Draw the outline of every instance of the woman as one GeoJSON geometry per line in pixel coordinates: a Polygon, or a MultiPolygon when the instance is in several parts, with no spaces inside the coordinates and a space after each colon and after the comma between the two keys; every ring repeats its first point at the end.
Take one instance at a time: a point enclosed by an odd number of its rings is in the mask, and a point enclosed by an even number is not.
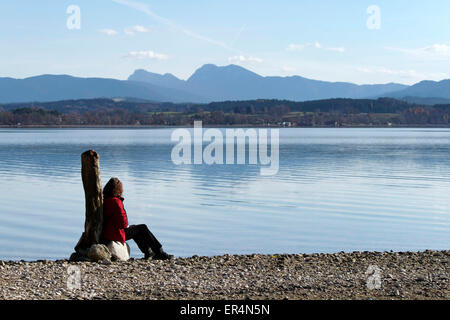
{"type": "Polygon", "coordinates": [[[104,217],[103,230],[103,238],[107,241],[117,241],[124,243],[128,240],[133,239],[139,248],[144,254],[144,258],[147,259],[151,257],[162,260],[171,259],[173,256],[163,251],[162,246],[145,224],[135,225],[128,225],[127,215],[123,205],[124,198],[122,197],[123,191],[123,187],[121,181],[117,178],[111,178],[105,186],[103,190],[104,201],[103,210],[104,217]]]}

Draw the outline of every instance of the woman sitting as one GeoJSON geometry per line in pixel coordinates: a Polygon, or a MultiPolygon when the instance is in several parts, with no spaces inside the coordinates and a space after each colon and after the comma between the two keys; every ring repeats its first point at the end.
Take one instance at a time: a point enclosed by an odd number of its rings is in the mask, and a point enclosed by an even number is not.
{"type": "Polygon", "coordinates": [[[164,260],[174,258],[163,251],[162,246],[145,224],[135,225],[128,225],[128,220],[126,212],[123,205],[124,198],[122,197],[123,191],[123,187],[121,181],[117,178],[111,178],[105,186],[103,190],[104,201],[103,208],[104,221],[103,226],[103,238],[105,242],[116,241],[125,244],[125,241],[132,239],[134,240],[139,248],[144,254],[144,258],[146,259],[150,258],[164,260]]]}

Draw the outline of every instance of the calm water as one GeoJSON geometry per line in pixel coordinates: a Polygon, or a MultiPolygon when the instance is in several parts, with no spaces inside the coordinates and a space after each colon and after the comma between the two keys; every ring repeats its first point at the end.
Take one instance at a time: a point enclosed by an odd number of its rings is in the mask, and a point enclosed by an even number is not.
{"type": "MultiPolygon", "coordinates": [[[[87,149],[94,149],[100,153],[103,185],[112,176],[118,176],[125,184],[125,204],[131,224],[146,223],[163,244],[167,251],[178,256],[261,253],[300,253],[366,250],[401,250],[450,249],[450,129],[280,129],[280,170],[276,176],[261,176],[256,165],[173,165],[170,156],[173,145],[170,141],[171,129],[119,130],[64,129],[16,130],[0,129],[0,260],[68,258],[81,234],[84,221],[84,196],[80,174],[80,154],[87,149]]],[[[132,243],[132,256],[141,257],[138,248],[132,243]]]]}

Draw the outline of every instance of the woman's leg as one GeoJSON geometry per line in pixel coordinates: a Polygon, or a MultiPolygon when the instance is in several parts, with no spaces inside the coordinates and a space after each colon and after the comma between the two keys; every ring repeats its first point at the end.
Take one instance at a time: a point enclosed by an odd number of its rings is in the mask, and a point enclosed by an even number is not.
{"type": "Polygon", "coordinates": [[[151,250],[156,253],[162,246],[156,238],[150,231],[144,223],[139,225],[132,225],[125,229],[125,236],[127,241],[133,239],[136,243],[139,248],[144,254],[148,253],[148,249],[152,249],[151,250]]]}
{"type": "Polygon", "coordinates": [[[144,254],[146,259],[150,256],[152,251],[157,257],[163,253],[162,246],[155,236],[153,235],[145,224],[138,225],[132,225],[125,229],[125,234],[126,240],[133,239],[136,243],[139,248],[144,254]]]}

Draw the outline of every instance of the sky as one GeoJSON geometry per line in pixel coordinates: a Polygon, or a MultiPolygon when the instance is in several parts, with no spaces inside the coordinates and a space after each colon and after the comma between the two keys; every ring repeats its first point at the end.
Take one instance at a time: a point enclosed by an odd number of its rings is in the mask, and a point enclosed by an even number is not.
{"type": "Polygon", "coordinates": [[[324,81],[343,81],[361,84],[387,83],[392,82],[411,84],[424,80],[441,80],[450,78],[450,0],[423,1],[419,0],[341,0],[157,0],[1,0],[0,5],[0,77],[23,78],[43,74],[67,74],[83,77],[102,77],[125,79],[137,68],[163,74],[171,73],[182,79],[187,79],[198,68],[208,63],[219,65],[237,64],[264,76],[289,76],[296,75],[324,81]]]}

